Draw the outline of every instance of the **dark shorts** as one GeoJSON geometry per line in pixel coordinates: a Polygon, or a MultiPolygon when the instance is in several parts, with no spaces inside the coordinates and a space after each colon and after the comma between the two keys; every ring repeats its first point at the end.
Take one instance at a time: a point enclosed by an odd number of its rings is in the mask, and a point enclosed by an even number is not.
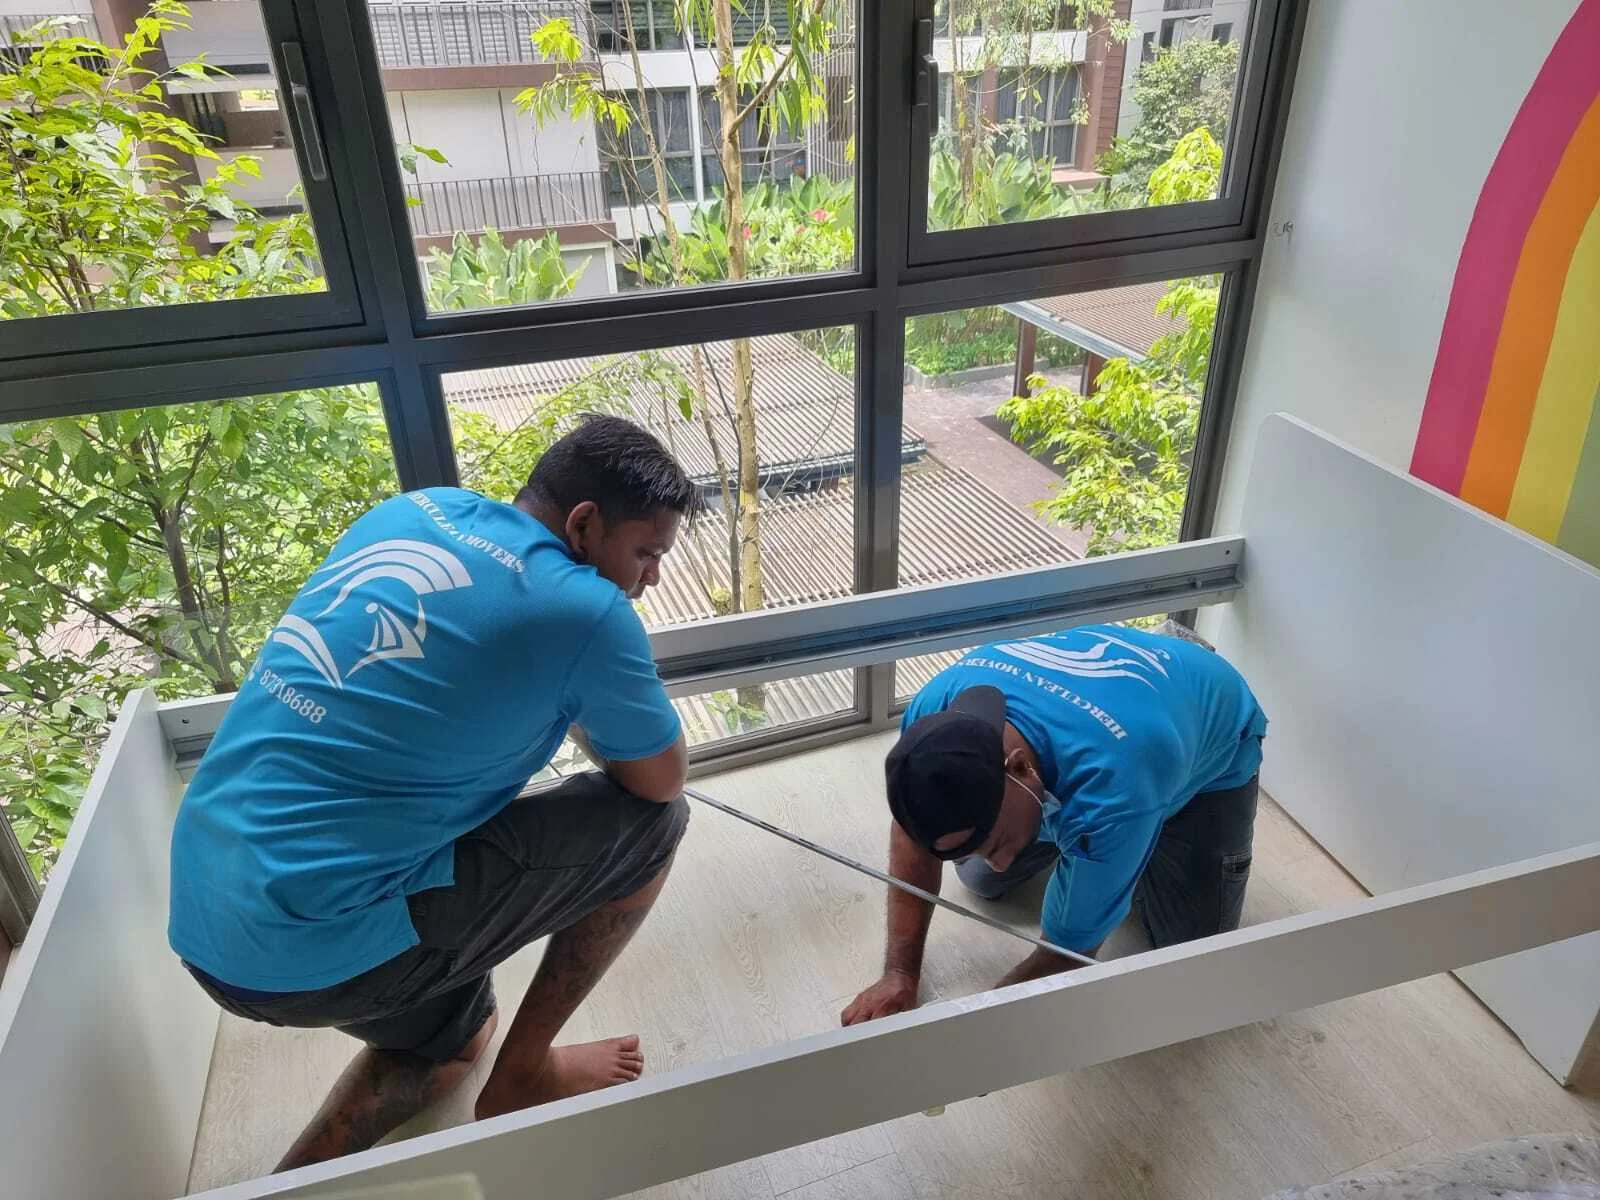
{"type": "Polygon", "coordinates": [[[191,968],[198,982],[222,1008],[241,1017],[280,1026],[335,1027],[377,1049],[407,1051],[441,1063],[459,1055],[495,1008],[491,969],[533,941],[568,927],[603,905],[636,893],[667,865],[688,824],[686,799],[660,804],[634,797],[602,774],[593,772],[568,778],[556,787],[512,802],[495,817],[455,842],[453,885],[412,894],[407,900],[420,943],[357,977],[324,989],[243,998],[191,968]]]}
{"type": "MultiPolygon", "coordinates": [[[[1134,890],[1133,905],[1153,946],[1158,948],[1234,930],[1239,926],[1252,859],[1253,827],[1258,797],[1257,777],[1237,788],[1201,793],[1165,822],[1148,863],[1134,890]]],[[[957,863],[957,872],[964,885],[982,897],[995,900],[1039,872],[1055,867],[1059,854],[1054,844],[1040,840],[1017,857],[1005,872],[995,872],[976,856],[957,863]]]]}

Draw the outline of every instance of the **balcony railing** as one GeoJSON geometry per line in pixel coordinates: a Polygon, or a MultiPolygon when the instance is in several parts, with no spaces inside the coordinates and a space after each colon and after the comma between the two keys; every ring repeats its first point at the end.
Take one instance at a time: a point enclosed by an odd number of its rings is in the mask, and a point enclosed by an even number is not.
{"type": "MultiPolygon", "coordinates": [[[[44,42],[63,37],[98,38],[98,31],[94,18],[86,14],[65,14],[57,13],[42,13],[0,14],[0,72],[20,68],[44,42]],[[19,37],[41,26],[44,22],[52,22],[40,36],[19,37]]],[[[99,71],[106,65],[99,55],[84,55],[77,60],[77,65],[92,71],[99,71]]]]}
{"type": "Polygon", "coordinates": [[[47,22],[54,22],[42,38],[30,38],[26,44],[32,44],[62,36],[93,37],[97,34],[94,17],[83,14],[54,13],[40,13],[0,14],[0,46],[12,45],[14,36],[25,33],[47,22]]]}
{"type": "Polygon", "coordinates": [[[369,3],[368,12],[380,62],[383,66],[405,68],[532,64],[548,62],[533,45],[532,33],[553,20],[564,19],[570,23],[590,58],[594,54],[595,40],[592,14],[587,4],[569,0],[485,0],[474,4],[439,0],[403,1],[369,3]]]}
{"type": "Polygon", "coordinates": [[[532,176],[408,183],[406,191],[417,202],[409,208],[413,231],[417,237],[452,235],[456,232],[480,232],[491,228],[499,230],[536,229],[605,222],[611,220],[603,172],[578,172],[532,176]]]}

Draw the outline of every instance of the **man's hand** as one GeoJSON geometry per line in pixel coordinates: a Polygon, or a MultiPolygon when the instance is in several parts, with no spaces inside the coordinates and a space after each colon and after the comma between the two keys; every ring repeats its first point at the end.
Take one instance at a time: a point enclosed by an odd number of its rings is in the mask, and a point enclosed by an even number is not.
{"type": "Polygon", "coordinates": [[[865,990],[841,1013],[841,1024],[848,1026],[915,1008],[917,1004],[918,980],[906,972],[891,969],[865,990]]]}

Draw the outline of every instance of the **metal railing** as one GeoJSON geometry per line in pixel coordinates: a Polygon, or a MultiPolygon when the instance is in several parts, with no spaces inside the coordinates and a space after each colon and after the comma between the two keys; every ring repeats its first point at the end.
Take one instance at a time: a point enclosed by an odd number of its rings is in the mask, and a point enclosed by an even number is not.
{"type": "Polygon", "coordinates": [[[408,183],[405,191],[417,202],[409,206],[413,232],[417,236],[451,235],[456,232],[545,228],[610,221],[611,215],[606,196],[606,178],[602,172],[572,172],[546,175],[408,183]]]}
{"type": "MultiPolygon", "coordinates": [[[[0,72],[18,69],[46,42],[63,37],[83,37],[93,39],[98,38],[98,29],[94,18],[88,14],[56,13],[0,14],[0,72]],[[44,31],[43,36],[22,36],[50,21],[56,22],[44,31]],[[60,18],[73,18],[69,23],[60,18]]],[[[90,70],[101,70],[105,60],[96,54],[79,56],[76,64],[90,70]]]]}
{"type": "Polygon", "coordinates": [[[0,46],[12,45],[14,35],[23,34],[47,22],[57,22],[46,33],[45,38],[29,39],[30,44],[62,36],[98,36],[95,21],[89,14],[55,13],[0,14],[0,46]],[[73,18],[71,23],[66,23],[65,18],[73,18]]]}
{"type": "Polygon", "coordinates": [[[368,12],[380,63],[386,67],[440,67],[547,63],[532,43],[532,33],[553,20],[568,20],[585,48],[585,59],[595,56],[594,23],[589,5],[572,0],[485,0],[475,3],[446,0],[404,0],[368,3],[368,12]]]}

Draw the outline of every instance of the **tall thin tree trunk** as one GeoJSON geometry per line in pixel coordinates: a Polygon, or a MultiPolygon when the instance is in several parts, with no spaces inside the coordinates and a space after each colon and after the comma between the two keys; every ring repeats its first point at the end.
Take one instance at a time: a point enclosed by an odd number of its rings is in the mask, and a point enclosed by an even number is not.
{"type": "MultiPolygon", "coordinates": [[[[761,545],[759,471],[752,354],[750,339],[736,339],[732,346],[733,387],[738,464],[738,610],[752,613],[764,607],[764,577],[761,545]]],[[[724,205],[729,247],[729,279],[742,280],[749,276],[740,139],[740,99],[734,69],[736,58],[730,0],[714,0],[714,31],[718,54],[717,90],[721,115],[720,157],[725,179],[724,205]]],[[[765,712],[765,688],[757,685],[738,689],[739,703],[745,708],[765,712]]]]}
{"type": "MultiPolygon", "coordinates": [[[[764,605],[764,584],[760,534],[760,503],[757,423],[754,408],[751,344],[748,339],[736,339],[732,347],[733,388],[738,457],[740,611],[757,611],[764,605]]],[[[740,100],[734,70],[736,58],[730,0],[714,0],[714,31],[718,54],[717,90],[721,115],[720,156],[725,178],[724,206],[727,221],[730,281],[749,278],[748,247],[746,243],[742,166],[739,147],[740,123],[740,100]]]]}
{"type": "Polygon", "coordinates": [[[219,694],[237,690],[237,679],[217,640],[211,636],[182,536],[180,515],[159,500],[160,461],[153,437],[133,440],[130,447],[145,469],[150,490],[152,515],[161,533],[176,589],[180,610],[185,617],[187,632],[198,658],[211,670],[213,687],[219,694]]]}

